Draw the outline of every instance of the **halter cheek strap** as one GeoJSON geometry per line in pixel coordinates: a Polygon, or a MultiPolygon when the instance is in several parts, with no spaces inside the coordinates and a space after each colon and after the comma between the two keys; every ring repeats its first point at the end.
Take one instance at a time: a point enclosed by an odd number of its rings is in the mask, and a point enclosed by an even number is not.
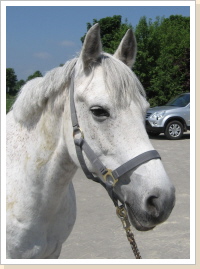
{"type": "Polygon", "coordinates": [[[81,166],[87,178],[99,183],[105,187],[109,194],[115,205],[117,205],[117,201],[119,199],[113,191],[113,188],[121,176],[128,172],[132,170],[133,171],[141,165],[153,159],[161,159],[159,153],[155,150],[151,150],[143,153],[128,161],[120,166],[116,169],[112,171],[112,170],[107,168],[100,160],[85,140],[84,135],[79,125],[75,107],[74,98],[74,91],[73,78],[71,82],[70,93],[70,102],[71,116],[73,131],[74,142],[78,159],[81,166]],[[93,175],[88,169],[84,158],[83,151],[92,165],[102,176],[103,180],[100,178],[93,175]]]}

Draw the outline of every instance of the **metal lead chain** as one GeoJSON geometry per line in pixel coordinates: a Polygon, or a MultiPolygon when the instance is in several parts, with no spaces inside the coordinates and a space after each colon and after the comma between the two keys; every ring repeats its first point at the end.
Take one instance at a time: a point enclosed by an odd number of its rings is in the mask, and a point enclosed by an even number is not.
{"type": "Polygon", "coordinates": [[[128,219],[128,216],[125,208],[122,204],[121,206],[116,207],[116,213],[118,217],[119,217],[122,222],[123,228],[125,229],[127,238],[130,243],[132,249],[136,259],[142,259],[142,258],[139,251],[133,234],[130,228],[130,223],[128,219]]]}
{"type": "Polygon", "coordinates": [[[128,241],[129,241],[134,254],[136,259],[142,259],[142,258],[138,249],[133,233],[130,231],[129,231],[125,234],[127,234],[128,241]]]}

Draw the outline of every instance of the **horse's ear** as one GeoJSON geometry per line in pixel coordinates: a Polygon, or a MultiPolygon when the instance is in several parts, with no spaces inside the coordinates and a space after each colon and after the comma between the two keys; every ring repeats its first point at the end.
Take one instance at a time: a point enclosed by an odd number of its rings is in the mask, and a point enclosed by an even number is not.
{"type": "Polygon", "coordinates": [[[100,27],[98,23],[97,23],[90,28],[86,35],[81,53],[80,58],[82,61],[84,69],[88,69],[88,67],[90,67],[92,63],[96,62],[99,58],[102,51],[102,47],[100,35],[100,27]]]}
{"type": "Polygon", "coordinates": [[[133,65],[135,61],[137,48],[137,43],[133,32],[130,28],[126,33],[122,40],[114,55],[114,57],[115,57],[123,62],[128,66],[131,68],[133,65]]]}

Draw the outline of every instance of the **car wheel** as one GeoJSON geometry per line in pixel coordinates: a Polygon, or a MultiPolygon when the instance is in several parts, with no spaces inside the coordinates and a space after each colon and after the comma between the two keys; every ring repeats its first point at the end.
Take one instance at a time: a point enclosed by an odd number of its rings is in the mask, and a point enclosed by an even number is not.
{"type": "Polygon", "coordinates": [[[181,122],[177,121],[172,121],[168,123],[165,130],[165,135],[168,139],[175,140],[180,139],[183,135],[183,126],[181,122]]]}

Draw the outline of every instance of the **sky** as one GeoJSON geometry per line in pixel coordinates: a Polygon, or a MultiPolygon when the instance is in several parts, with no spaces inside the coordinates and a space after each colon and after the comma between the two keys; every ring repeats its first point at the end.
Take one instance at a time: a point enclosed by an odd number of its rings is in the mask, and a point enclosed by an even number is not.
{"type": "Polygon", "coordinates": [[[157,6],[125,6],[39,6],[6,6],[6,68],[14,68],[18,80],[22,79],[26,80],[28,76],[39,70],[43,75],[48,71],[73,58],[80,52],[82,45],[80,39],[86,32],[88,22],[92,23],[94,18],[98,20],[105,17],[116,15],[121,15],[123,23],[126,18],[133,27],[137,25],[141,17],[146,16],[148,20],[150,18],[154,21],[157,16],[168,18],[171,15],[177,15],[190,16],[190,6],[159,6],[159,1],[157,6]]]}

